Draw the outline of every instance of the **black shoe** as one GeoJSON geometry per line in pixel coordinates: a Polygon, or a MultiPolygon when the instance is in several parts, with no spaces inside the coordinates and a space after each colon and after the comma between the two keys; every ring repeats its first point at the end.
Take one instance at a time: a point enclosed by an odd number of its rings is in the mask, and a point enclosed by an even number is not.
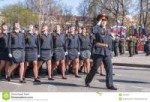
{"type": "Polygon", "coordinates": [[[55,80],[52,78],[48,78],[48,80],[55,80]]]}
{"type": "Polygon", "coordinates": [[[22,79],[25,81],[25,78],[22,79]]]}
{"type": "Polygon", "coordinates": [[[81,76],[77,75],[74,76],[77,78],[81,78],[81,76]]]}
{"type": "Polygon", "coordinates": [[[66,77],[62,77],[62,79],[66,80],[67,78],[66,77]]]}
{"type": "Polygon", "coordinates": [[[34,79],[34,82],[39,82],[40,84],[41,81],[37,79],[34,79]]]}
{"type": "Polygon", "coordinates": [[[100,76],[105,76],[105,74],[101,73],[100,76]]]}
{"type": "Polygon", "coordinates": [[[37,78],[38,79],[40,79],[39,75],[37,78]]]}
{"type": "Polygon", "coordinates": [[[108,89],[113,90],[117,90],[117,88],[113,86],[109,87],[107,87],[108,89]]]}
{"type": "Polygon", "coordinates": [[[10,78],[9,76],[5,79],[10,82],[10,78]]]}
{"type": "Polygon", "coordinates": [[[79,72],[81,73],[83,69],[83,66],[80,66],[80,68],[79,72]]]}
{"type": "Polygon", "coordinates": [[[71,70],[67,71],[71,74],[73,74],[75,73],[71,70]]]}
{"type": "Polygon", "coordinates": [[[25,80],[21,80],[18,82],[22,83],[26,83],[26,81],[25,80]]]}
{"type": "Polygon", "coordinates": [[[86,83],[85,82],[85,87],[90,87],[90,85],[86,83]]]}

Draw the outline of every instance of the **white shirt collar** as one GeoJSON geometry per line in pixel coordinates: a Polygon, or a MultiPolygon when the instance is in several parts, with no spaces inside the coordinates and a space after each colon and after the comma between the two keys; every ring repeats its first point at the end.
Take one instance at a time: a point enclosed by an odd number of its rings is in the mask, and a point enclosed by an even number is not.
{"type": "Polygon", "coordinates": [[[19,30],[15,30],[16,33],[19,33],[19,30]]]}

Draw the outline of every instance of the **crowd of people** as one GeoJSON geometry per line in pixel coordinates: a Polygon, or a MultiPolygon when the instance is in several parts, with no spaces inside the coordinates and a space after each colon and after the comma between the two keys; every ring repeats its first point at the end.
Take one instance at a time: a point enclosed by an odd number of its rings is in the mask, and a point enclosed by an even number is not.
{"type": "Polygon", "coordinates": [[[44,62],[45,63],[46,63],[48,71],[48,80],[54,80],[52,76],[53,69],[58,67],[61,68],[62,75],[62,79],[67,79],[65,75],[65,72],[67,68],[70,72],[74,73],[76,78],[80,78],[79,74],[79,70],[83,70],[78,68],[80,65],[85,67],[86,73],[88,73],[90,69],[91,65],[90,66],[91,50],[93,41],[93,37],[88,33],[87,32],[85,27],[81,27],[77,29],[73,26],[68,29],[67,28],[66,34],[61,32],[61,28],[60,25],[57,25],[55,30],[52,33],[48,32],[48,26],[44,25],[42,29],[42,32],[38,32],[38,28],[36,26],[32,25],[29,26],[29,30],[26,32],[22,32],[19,22],[14,22],[13,29],[12,31],[8,31],[8,26],[4,23],[2,26],[2,28],[0,36],[0,70],[5,69],[6,78],[9,82],[11,79],[11,75],[16,68],[20,67],[20,82],[23,83],[25,82],[25,78],[26,72],[29,66],[32,65],[33,67],[34,77],[34,81],[36,82],[40,82],[39,78],[39,71],[44,62]]]}
{"type": "MultiPolygon", "coordinates": [[[[88,87],[94,76],[97,72],[97,68],[101,67],[100,71],[102,76],[104,75],[101,69],[106,68],[106,84],[107,88],[111,89],[116,90],[113,84],[113,80],[112,75],[113,75],[111,58],[112,56],[112,51],[114,51],[116,57],[118,54],[118,48],[119,46],[119,51],[121,55],[125,53],[125,42],[128,41],[129,50],[130,56],[133,56],[133,48],[136,54],[137,47],[134,48],[132,44],[134,37],[130,36],[126,40],[122,35],[120,38],[116,35],[115,37],[108,33],[106,27],[108,16],[102,14],[97,17],[98,21],[97,25],[93,27],[92,32],[87,32],[86,27],[79,27],[77,28],[74,26],[69,27],[65,32],[62,30],[60,25],[56,25],[56,26],[53,32],[49,32],[48,27],[45,23],[40,33],[38,27],[34,25],[30,25],[28,31],[23,32],[19,22],[14,22],[12,31],[9,31],[6,23],[3,23],[1,27],[0,38],[0,73],[5,72],[5,77],[7,81],[11,81],[11,75],[15,72],[16,68],[19,68],[19,77],[20,75],[19,83],[25,83],[26,74],[29,68],[33,68],[34,82],[40,83],[42,79],[40,79],[40,69],[45,62],[48,74],[48,80],[54,80],[53,74],[53,70],[57,68],[61,70],[62,79],[65,80],[67,79],[66,75],[66,71],[74,74],[75,78],[81,78],[79,73],[84,69],[87,74],[85,81],[85,85],[88,87]]],[[[146,42],[146,52],[148,56],[150,53],[150,38],[149,36],[146,42]]]]}
{"type": "Polygon", "coordinates": [[[146,54],[146,56],[149,56],[150,54],[150,47],[149,47],[150,45],[149,40],[150,42],[150,38],[149,34],[148,36],[142,36],[140,39],[137,35],[131,34],[130,33],[128,37],[124,37],[123,35],[119,36],[117,35],[114,37],[113,44],[114,57],[116,57],[120,55],[118,54],[122,55],[126,53],[124,52],[128,50],[129,54],[129,57],[133,57],[133,56],[138,54],[139,49],[139,47],[142,52],[142,49],[146,54]],[[142,47],[140,48],[139,45],[140,46],[142,47]]]}

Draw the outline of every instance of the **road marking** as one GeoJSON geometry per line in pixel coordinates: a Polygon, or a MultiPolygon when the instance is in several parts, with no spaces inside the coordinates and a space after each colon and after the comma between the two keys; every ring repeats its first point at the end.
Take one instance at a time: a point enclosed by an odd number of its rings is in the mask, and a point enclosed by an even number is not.
{"type": "Polygon", "coordinates": [[[19,86],[23,84],[16,83],[14,82],[12,82],[0,81],[2,82],[11,84],[19,86]]]}
{"type": "Polygon", "coordinates": [[[140,88],[140,89],[145,87],[133,86],[132,86],[130,87],[136,88],[140,88]]]}
{"type": "Polygon", "coordinates": [[[114,75],[117,76],[122,76],[124,75],[116,74],[114,75]]]}

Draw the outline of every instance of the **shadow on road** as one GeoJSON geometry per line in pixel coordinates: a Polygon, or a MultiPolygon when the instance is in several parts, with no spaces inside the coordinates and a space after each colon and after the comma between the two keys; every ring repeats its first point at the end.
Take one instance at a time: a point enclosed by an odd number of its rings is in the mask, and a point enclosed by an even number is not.
{"type": "MultiPolygon", "coordinates": [[[[150,84],[150,82],[138,81],[127,80],[123,80],[115,79],[114,82],[124,83],[128,83],[139,84],[150,84]]],[[[98,80],[101,82],[105,82],[105,80],[101,79],[102,80],[98,80]]]]}
{"type": "Polygon", "coordinates": [[[58,86],[66,86],[79,87],[84,87],[84,86],[70,83],[57,82],[42,82],[40,83],[32,83],[35,85],[48,84],[58,86]]]}

